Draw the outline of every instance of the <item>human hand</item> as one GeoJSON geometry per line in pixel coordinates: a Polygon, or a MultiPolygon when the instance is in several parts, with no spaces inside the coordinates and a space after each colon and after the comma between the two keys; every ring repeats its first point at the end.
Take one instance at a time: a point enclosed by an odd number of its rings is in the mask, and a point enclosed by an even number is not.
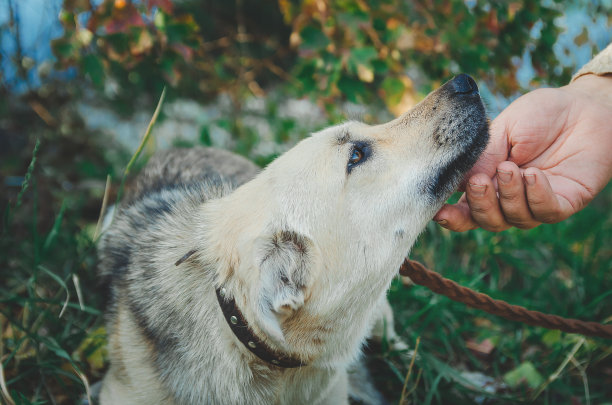
{"type": "Polygon", "coordinates": [[[556,89],[539,89],[522,96],[505,109],[491,124],[491,141],[481,158],[468,175],[465,192],[457,204],[444,206],[434,218],[442,227],[459,232],[480,227],[490,231],[498,232],[514,226],[523,229],[530,229],[542,223],[555,223],[563,220],[585,207],[612,177],[612,75],[598,76],[589,74],[579,78],[569,85],[556,89]]]}

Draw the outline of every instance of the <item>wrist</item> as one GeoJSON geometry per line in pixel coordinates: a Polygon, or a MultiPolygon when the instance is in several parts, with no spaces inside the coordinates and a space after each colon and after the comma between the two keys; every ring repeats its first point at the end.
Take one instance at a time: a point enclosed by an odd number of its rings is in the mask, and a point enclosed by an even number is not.
{"type": "Polygon", "coordinates": [[[579,77],[567,85],[562,88],[579,96],[585,96],[606,106],[612,109],[612,73],[602,75],[586,74],[579,77]]]}

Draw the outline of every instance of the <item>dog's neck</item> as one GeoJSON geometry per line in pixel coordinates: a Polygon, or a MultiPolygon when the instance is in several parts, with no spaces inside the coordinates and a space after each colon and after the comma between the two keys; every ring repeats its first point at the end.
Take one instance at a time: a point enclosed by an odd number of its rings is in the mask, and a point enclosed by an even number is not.
{"type": "MultiPolygon", "coordinates": [[[[253,237],[265,231],[269,218],[265,217],[269,200],[249,200],[246,204],[240,200],[242,187],[222,200],[206,202],[200,213],[206,219],[196,220],[196,235],[201,238],[199,244],[199,256],[205,265],[214,267],[216,289],[224,288],[242,314],[253,334],[273,352],[286,354],[297,359],[302,363],[324,367],[353,360],[358,355],[365,336],[369,332],[378,306],[385,297],[385,292],[395,272],[389,269],[398,268],[403,257],[398,257],[397,263],[386,266],[380,263],[366,272],[360,272],[349,263],[323,263],[313,276],[313,286],[309,284],[300,307],[285,314],[274,313],[279,323],[279,334],[271,333],[259,311],[262,305],[268,305],[259,295],[262,284],[261,271],[257,264],[253,237]],[[198,224],[206,224],[207,229],[198,229],[198,224]],[[388,270],[377,272],[378,267],[388,270]]],[[[327,252],[323,252],[322,257],[328,257],[327,252]]],[[[251,192],[247,195],[261,195],[260,194],[251,192]]]]}
{"type": "Polygon", "coordinates": [[[226,288],[222,287],[216,289],[217,300],[229,327],[237,338],[244,346],[248,350],[260,359],[269,364],[276,367],[289,368],[294,368],[301,367],[306,365],[303,361],[288,354],[278,352],[271,348],[261,339],[254,333],[240,310],[237,306],[234,299],[228,295],[226,288]]]}

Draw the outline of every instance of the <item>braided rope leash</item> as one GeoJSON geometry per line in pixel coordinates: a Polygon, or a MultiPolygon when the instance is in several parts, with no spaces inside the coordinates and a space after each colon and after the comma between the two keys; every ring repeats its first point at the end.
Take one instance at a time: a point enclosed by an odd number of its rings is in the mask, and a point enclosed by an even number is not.
{"type": "Polygon", "coordinates": [[[482,310],[491,314],[502,317],[508,320],[521,322],[534,326],[538,326],[550,329],[556,329],[566,332],[612,339],[612,324],[602,324],[594,322],[589,322],[557,316],[531,310],[499,300],[494,299],[486,295],[462,286],[451,280],[447,279],[428,269],[419,262],[406,259],[400,268],[400,275],[408,277],[416,284],[429,288],[434,292],[445,296],[455,301],[463,303],[470,307],[482,310]]]}

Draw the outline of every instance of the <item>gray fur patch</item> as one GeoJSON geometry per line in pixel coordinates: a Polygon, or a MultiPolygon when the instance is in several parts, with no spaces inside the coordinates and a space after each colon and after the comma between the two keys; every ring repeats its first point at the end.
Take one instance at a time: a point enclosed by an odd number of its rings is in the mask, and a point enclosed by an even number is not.
{"type": "MultiPolygon", "coordinates": [[[[111,226],[103,235],[99,245],[99,271],[103,279],[110,284],[110,301],[107,310],[107,327],[109,335],[114,333],[119,303],[129,310],[143,336],[154,348],[154,355],[151,359],[163,384],[170,387],[182,384],[170,371],[186,365],[181,363],[186,346],[202,332],[193,328],[192,313],[184,309],[193,307],[197,297],[214,284],[213,276],[205,268],[195,271],[193,266],[181,267],[179,279],[170,274],[172,270],[165,265],[165,257],[170,251],[182,263],[189,258],[184,253],[196,254],[195,250],[182,239],[178,239],[175,235],[193,234],[193,224],[190,220],[202,204],[212,199],[220,198],[232,192],[235,186],[255,176],[258,170],[256,166],[242,158],[228,152],[202,148],[169,151],[154,157],[136,181],[136,186],[127,194],[127,198],[116,210],[116,215],[111,226]],[[175,282],[185,283],[184,287],[176,286],[175,282]]],[[[178,389],[168,389],[172,393],[178,389]]]]}

